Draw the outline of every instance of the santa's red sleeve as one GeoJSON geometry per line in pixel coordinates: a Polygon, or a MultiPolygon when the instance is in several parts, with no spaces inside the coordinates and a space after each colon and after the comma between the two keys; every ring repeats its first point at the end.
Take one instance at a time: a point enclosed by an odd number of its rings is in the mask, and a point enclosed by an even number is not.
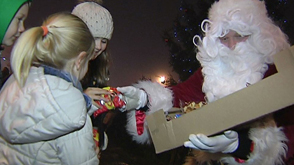
{"type": "Polygon", "coordinates": [[[173,94],[173,103],[174,107],[180,107],[180,102],[184,103],[187,102],[193,102],[198,103],[202,101],[204,101],[204,94],[202,91],[203,78],[201,70],[202,68],[197,69],[195,72],[190,78],[183,82],[171,87],[173,94]]]}

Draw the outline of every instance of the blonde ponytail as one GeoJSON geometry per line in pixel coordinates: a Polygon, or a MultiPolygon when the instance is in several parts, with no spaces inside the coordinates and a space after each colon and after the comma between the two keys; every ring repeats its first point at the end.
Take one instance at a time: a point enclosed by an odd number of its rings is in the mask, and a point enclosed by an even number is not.
{"type": "Polygon", "coordinates": [[[21,35],[13,49],[11,59],[11,65],[14,75],[20,86],[24,86],[29,73],[30,67],[33,65],[37,66],[42,65],[47,65],[58,69],[67,71],[71,73],[73,65],[69,64],[79,55],[79,53],[84,51],[88,54],[85,60],[89,60],[92,58],[95,45],[95,41],[88,28],[86,24],[79,18],[69,13],[58,13],[52,15],[44,22],[42,26],[45,26],[48,31],[44,34],[44,29],[41,27],[35,27],[28,30],[21,35]]]}
{"type": "Polygon", "coordinates": [[[16,43],[12,51],[11,58],[11,65],[14,75],[20,86],[23,86],[27,77],[37,48],[36,46],[42,39],[43,30],[39,27],[35,27],[28,30],[22,34],[16,43]]]}

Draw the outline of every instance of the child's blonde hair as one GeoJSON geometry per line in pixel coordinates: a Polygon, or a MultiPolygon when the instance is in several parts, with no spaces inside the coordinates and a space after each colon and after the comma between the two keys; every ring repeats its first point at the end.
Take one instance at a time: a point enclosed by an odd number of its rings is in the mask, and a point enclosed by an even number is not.
{"type": "Polygon", "coordinates": [[[58,69],[67,71],[71,73],[74,66],[73,60],[80,54],[78,53],[85,51],[87,54],[87,56],[83,62],[82,66],[87,63],[85,62],[91,59],[93,55],[93,51],[95,47],[95,41],[88,28],[86,24],[79,18],[69,13],[57,13],[52,15],[43,22],[42,27],[35,27],[28,30],[21,35],[13,49],[11,59],[11,66],[14,73],[14,76],[21,86],[25,84],[31,66],[33,65],[38,66],[42,64],[46,65],[51,66],[58,69]],[[46,33],[43,28],[47,27],[49,33],[46,33]],[[73,65],[69,65],[71,61],[73,65]]]}

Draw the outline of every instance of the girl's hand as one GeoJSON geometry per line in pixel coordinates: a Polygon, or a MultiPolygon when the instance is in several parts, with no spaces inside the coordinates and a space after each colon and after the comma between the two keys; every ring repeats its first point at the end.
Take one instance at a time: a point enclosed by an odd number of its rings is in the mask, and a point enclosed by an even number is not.
{"type": "Polygon", "coordinates": [[[84,92],[86,94],[90,97],[95,101],[99,100],[103,100],[107,102],[110,101],[110,100],[102,96],[103,95],[110,95],[111,93],[110,91],[100,88],[92,87],[87,88],[84,92]]]}

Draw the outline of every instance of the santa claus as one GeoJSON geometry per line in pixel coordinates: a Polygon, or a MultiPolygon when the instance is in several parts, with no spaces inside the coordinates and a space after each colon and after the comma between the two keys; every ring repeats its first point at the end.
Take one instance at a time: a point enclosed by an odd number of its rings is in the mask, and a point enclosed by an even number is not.
{"type": "MultiPolygon", "coordinates": [[[[285,34],[273,22],[268,16],[264,1],[254,0],[220,0],[212,5],[209,11],[208,19],[204,20],[201,26],[204,33],[204,37],[195,36],[193,41],[197,48],[197,57],[202,67],[194,73],[188,80],[170,88],[165,88],[151,82],[142,81],[132,86],[118,88],[133,105],[131,109],[145,109],[144,115],[152,113],[159,109],[169,110],[172,106],[176,107],[180,107],[180,103],[187,102],[204,102],[208,104],[233,93],[259,81],[277,72],[273,62],[273,55],[281,51],[290,47],[285,34]]],[[[188,141],[183,145],[193,149],[193,156],[187,158],[186,164],[193,164],[207,162],[214,160],[230,164],[257,165],[271,165],[289,163],[293,158],[294,153],[293,148],[294,127],[293,122],[287,122],[287,126],[280,122],[282,118],[281,112],[275,114],[271,114],[224,132],[224,133],[209,137],[202,134],[191,134],[188,141]]],[[[127,128],[133,139],[139,143],[151,142],[148,134],[146,121],[144,124],[145,128],[139,128],[138,119],[142,125],[143,118],[138,118],[139,111],[129,111],[129,119],[127,128]],[[138,134],[138,128],[142,132],[138,134]]],[[[292,113],[291,111],[283,110],[283,112],[292,113]]]]}

